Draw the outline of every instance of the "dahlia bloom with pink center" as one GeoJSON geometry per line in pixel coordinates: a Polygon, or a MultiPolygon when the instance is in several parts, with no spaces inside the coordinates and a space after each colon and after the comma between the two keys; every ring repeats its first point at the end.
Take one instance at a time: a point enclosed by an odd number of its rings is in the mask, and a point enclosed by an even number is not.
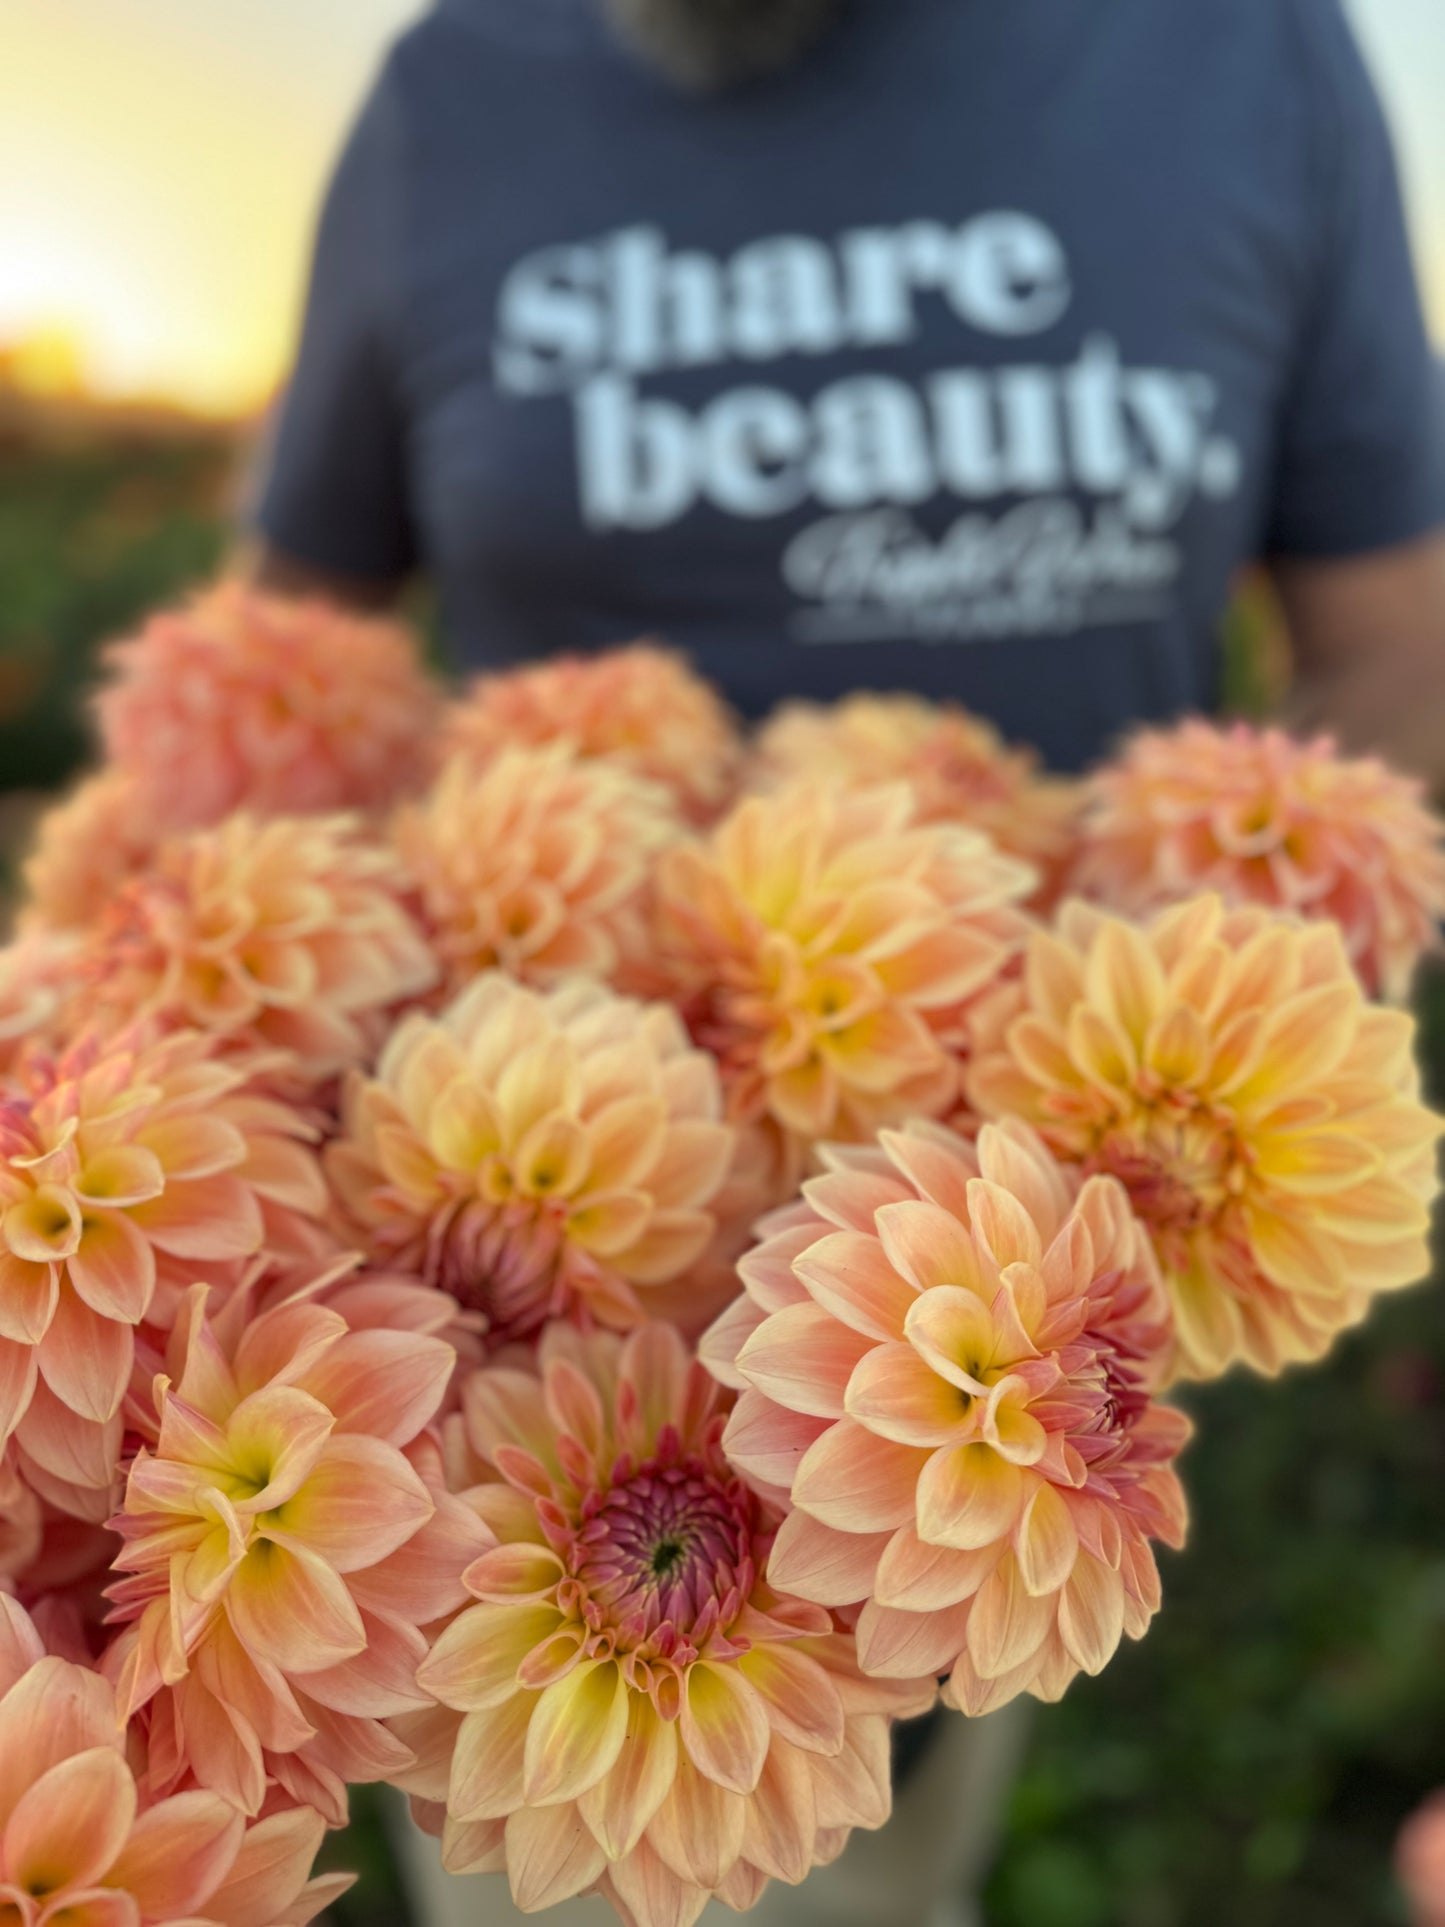
{"type": "Polygon", "coordinates": [[[678,1279],[701,1254],[715,1230],[709,1206],[727,1176],[733,1145],[713,1063],[694,1049],[670,1007],[639,1004],[582,979],[543,994],[489,972],[434,1021],[414,1013],[393,1032],[373,1080],[353,1079],[344,1096],[342,1136],[328,1147],[325,1164],[349,1225],[377,1265],[417,1274],[488,1318],[493,1343],[532,1336],[547,1318],[565,1317],[625,1326],[644,1316],[650,1288],[678,1279]]]}
{"type": "Polygon", "coordinates": [[[364,839],[352,817],[278,818],[263,823],[244,815],[166,844],[148,871],[117,894],[95,935],[86,996],[87,1008],[113,1022],[146,1015],[209,1032],[236,1051],[285,1052],[299,1075],[316,1082],[362,1060],[379,1037],[391,1007],[430,989],[437,977],[436,963],[401,900],[404,881],[392,855],[364,839]]]}
{"type": "Polygon", "coordinates": [[[753,1904],[769,1876],[795,1883],[838,1852],[852,1826],[878,1827],[888,1815],[888,1715],[921,1711],[933,1697],[932,1681],[876,1683],[859,1675],[851,1642],[826,1610],[780,1593],[767,1574],[776,1517],[730,1468],[719,1443],[726,1401],[670,1327],[649,1323],[625,1339],[550,1327],[533,1369],[499,1365],[473,1375],[465,1388],[466,1440],[482,1482],[465,1495],[498,1539],[464,1574],[475,1602],[440,1634],[419,1678],[459,1720],[444,1790],[443,1859],[455,1871],[507,1869],[516,1903],[530,1913],[583,1891],[600,1890],[635,1927],[689,1927],[713,1894],[737,1909],[753,1904]]]}
{"type": "Polygon", "coordinates": [[[21,872],[25,895],[19,909],[19,927],[24,933],[82,931],[97,923],[114,892],[150,862],[161,838],[160,828],[128,771],[105,769],[84,779],[66,797],[42,813],[21,872]]]}
{"type": "Polygon", "coordinates": [[[217,1793],[194,1789],[154,1803],[144,1802],[126,1748],[126,1735],[109,1682],[82,1665],[46,1654],[35,1628],[14,1601],[0,1594],[0,1915],[9,1927],[301,1927],[351,1883],[346,1875],[307,1880],[324,1829],[320,1816],[306,1809],[282,1810],[248,1828],[243,1815],[217,1793]]]}
{"type": "Polygon", "coordinates": [[[240,808],[263,815],[382,809],[425,782],[441,704],[414,637],[395,622],[360,617],[321,601],[271,597],[228,580],[179,607],[154,615],[138,635],[110,645],[105,658],[110,675],[95,703],[107,759],[134,782],[152,818],[167,830],[209,826],[240,808]]]}
{"type": "Polygon", "coordinates": [[[1216,891],[1230,903],[1274,906],[1338,923],[1353,963],[1370,993],[1402,1002],[1421,955],[1435,946],[1445,909],[1445,822],[1429,807],[1422,784],[1391,770],[1377,758],[1344,758],[1329,736],[1299,742],[1280,730],[1237,722],[1226,727],[1194,718],[1168,729],[1142,731],[1090,779],[1073,887],[1114,910],[1137,916],[1202,891],[1216,891]]]}
{"type": "Polygon", "coordinates": [[[243,1259],[261,1247],[270,1210],[320,1213],[326,1196],[302,1119],[247,1092],[241,1072],[216,1060],[212,1041],[195,1033],[156,1034],[143,1025],[106,1041],[87,1036],[57,1058],[30,1056],[0,1115],[0,1441],[13,1436],[27,1481],[60,1507],[103,1519],[121,1450],[121,1401],[130,1383],[136,1326],[154,1314],[172,1267],[243,1259]]]}
{"type": "Polygon", "coordinates": [[[473,763],[487,763],[507,747],[565,742],[581,759],[603,759],[666,787],[680,811],[692,822],[710,821],[732,799],[741,766],[742,746],[738,722],[708,683],[696,676],[681,657],[643,642],[589,657],[567,656],[480,677],[449,713],[443,741],[473,763]]]}
{"type": "Polygon", "coordinates": [[[421,913],[451,988],[458,990],[484,969],[500,966],[519,979],[546,986],[579,972],[611,980],[646,960],[647,948],[645,909],[650,872],[659,851],[682,832],[665,791],[620,767],[577,761],[565,744],[506,749],[480,768],[454,756],[427,797],[397,813],[393,840],[417,891],[421,913]]]}
{"type": "Polygon", "coordinates": [[[919,822],[915,796],[905,784],[851,790],[803,783],[738,805],[704,843],[680,845],[664,854],[657,876],[656,940],[660,965],[697,1041],[719,1059],[734,1121],[771,1123],[800,1154],[823,1137],[858,1139],[910,1115],[946,1113],[958,1094],[957,1036],[962,1006],[1002,974],[1030,927],[1019,906],[1035,875],[968,827],[919,822]]]}
{"type": "Polygon", "coordinates": [[[1186,1506],[1171,1463],[1188,1436],[1187,1420],[1151,1397],[1168,1341],[1167,1312],[1147,1240],[1114,1179],[1071,1179],[1026,1126],[986,1125],[975,1147],[936,1124],[916,1123],[865,1149],[828,1149],[825,1174],[806,1183],[803,1201],[775,1215],[767,1237],[740,1265],[746,1291],[703,1342],[704,1362],[741,1393],[723,1439],[731,1461],[760,1488],[792,1503],[771,1555],[774,1583],[834,1609],[863,1604],[855,1629],[862,1668],[885,1678],[949,1671],[945,1697],[968,1713],[987,1713],[1023,1691],[1055,1700],[1079,1671],[1100,1672],[1125,1633],[1140,1638],[1160,1600],[1151,1540],[1182,1543],[1186,1506]]]}
{"type": "Polygon", "coordinates": [[[829,706],[794,700],[779,706],[757,735],[753,767],[753,786],[806,777],[858,785],[907,780],[916,789],[919,821],[967,823],[987,833],[1001,850],[1036,867],[1042,896],[1050,893],[1074,853],[1080,785],[1041,773],[1035,751],[1006,744],[991,724],[955,703],[936,704],[914,695],[859,692],[829,706]]]}
{"type": "Polygon", "coordinates": [[[157,1442],[136,1452],[113,1528],[123,1537],[109,1594],[127,1631],[105,1657],[127,1716],[140,1713],[148,1740],[147,1786],[161,1794],[194,1780],[251,1814],[260,1810],[269,1780],[339,1825],[345,1816],[345,1786],[403,1770],[411,1756],[381,1722],[429,1703],[413,1679],[427,1643],[417,1628],[463,1602],[459,1573],[486,1540],[470,1512],[443,1491],[441,1462],[425,1431],[445,1396],[456,1355],[437,1338],[412,1332],[352,1331],[338,1314],[303,1300],[255,1316],[242,1294],[208,1317],[206,1286],[197,1286],[171,1347],[175,1378],[156,1378],[157,1442]]]}
{"type": "Polygon", "coordinates": [[[1218,897],[1205,895],[1162,913],[1143,930],[1076,900],[1064,906],[1055,931],[1032,937],[1022,976],[978,1007],[967,1081],[968,1098],[979,1115],[1030,1120],[1063,1160],[1120,1178],[1154,1243],[1172,1300],[1177,1374],[1207,1379],[1239,1359],[1264,1372],[1321,1357],[1339,1331],[1363,1318],[1375,1293],[1403,1287],[1427,1275],[1440,1120],[1421,1103],[1411,1017],[1367,1002],[1336,927],[1259,909],[1227,910],[1218,897]]]}

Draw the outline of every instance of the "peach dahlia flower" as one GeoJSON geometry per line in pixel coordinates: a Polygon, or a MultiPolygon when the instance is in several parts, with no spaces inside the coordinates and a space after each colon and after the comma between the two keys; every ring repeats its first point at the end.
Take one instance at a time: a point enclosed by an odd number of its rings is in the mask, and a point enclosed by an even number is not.
{"type": "Polygon", "coordinates": [[[1022,1691],[1055,1700],[1079,1671],[1098,1673],[1126,1634],[1140,1638],[1160,1600],[1151,1540],[1182,1544],[1186,1506],[1171,1463],[1188,1435],[1187,1420],[1152,1399],[1168,1335],[1165,1304],[1147,1239],[1115,1180],[1066,1174],[1032,1131],[1018,1124],[984,1126],[976,1148],[936,1124],[917,1123],[865,1149],[828,1147],[825,1174],[805,1183],[803,1201],[774,1215],[765,1240],[740,1263],[746,1291],[703,1341],[704,1362],[741,1393],[723,1440],[732,1462],[761,1489],[791,1501],[771,1557],[774,1582],[831,1608],[863,1604],[856,1631],[861,1666],[884,1677],[949,1672],[945,1696],[968,1713],[987,1713],[1022,1691]]]}
{"type": "Polygon", "coordinates": [[[0,1917],[11,1927],[300,1927],[350,1883],[347,1875],[307,1881],[323,1829],[319,1816],[304,1809],[280,1812],[248,1829],[243,1815],[217,1794],[195,1789],[155,1803],[144,1803],[126,1749],[126,1734],[108,1681],[80,1664],[46,1654],[34,1626],[14,1601],[0,1594],[0,1917]]]}
{"type": "Polygon", "coordinates": [[[176,1377],[155,1380],[156,1443],[139,1449],[128,1471],[123,1508],[110,1523],[124,1541],[114,1562],[113,1617],[130,1628],[105,1659],[128,1717],[142,1711],[148,1743],[148,1784],[159,1793],[194,1780],[251,1814],[259,1811],[270,1779],[338,1824],[345,1818],[345,1784],[378,1779],[403,1768],[411,1756],[380,1722],[428,1704],[413,1679],[427,1646],[417,1627],[461,1604],[460,1571],[485,1541],[470,1513],[441,1489],[441,1463],[424,1433],[445,1395],[456,1355],[443,1341],[411,1331],[351,1330],[338,1313],[302,1301],[252,1317],[243,1297],[207,1316],[207,1287],[197,1286],[171,1349],[176,1377]]]}
{"type": "Polygon", "coordinates": [[[919,795],[919,821],[967,823],[987,833],[1000,849],[1037,867],[1045,894],[1059,878],[1074,849],[1080,785],[1040,774],[1036,752],[1007,745],[990,723],[954,703],[936,704],[914,695],[859,692],[829,706],[799,701],[782,704],[758,733],[754,764],[755,780],[770,782],[807,777],[858,784],[908,780],[919,795]]]}
{"type": "Polygon", "coordinates": [[[1374,1293],[1408,1285],[1426,1274],[1440,1120],[1421,1104],[1410,1017],[1367,1003],[1336,928],[1258,909],[1230,911],[1212,894],[1176,906],[1142,929],[1074,900],[1063,907],[1056,932],[1032,937],[1022,977],[980,1007],[966,1089],[977,1112],[1032,1121],[1061,1159],[1119,1177],[1152,1237],[1172,1297],[1178,1374],[1207,1379],[1239,1359],[1264,1372],[1322,1356],[1339,1330],[1362,1319],[1374,1293]]]}
{"type": "Polygon", "coordinates": [[[497,1366],[473,1375],[465,1388],[466,1438],[483,1482],[465,1495],[499,1540],[465,1572],[475,1601],[441,1633],[418,1677],[444,1705],[463,1715],[450,1754],[442,1855],[453,1871],[507,1870],[516,1904],[529,1913],[595,1888],[635,1927],[688,1927],[714,1893],[735,1909],[752,1905],[769,1876],[795,1883],[840,1850],[852,1826],[878,1827],[889,1813],[888,1714],[922,1711],[933,1697],[933,1682],[870,1683],[859,1675],[851,1643],[827,1611],[778,1592],[766,1571],[776,1518],[730,1468],[719,1445],[726,1401],[670,1327],[649,1323],[624,1340],[552,1327],[544,1336],[535,1370],[497,1366]]]}
{"type": "Polygon", "coordinates": [[[1218,891],[1230,903],[1276,906],[1339,924],[1352,960],[1370,993],[1403,1000],[1420,956],[1435,945],[1445,909],[1445,823],[1429,808],[1422,785],[1391,770],[1377,758],[1343,758],[1329,736],[1299,742],[1278,729],[1189,719],[1171,729],[1142,731],[1091,778],[1073,887],[1117,911],[1135,916],[1204,890],[1218,891]]]}
{"type": "Polygon", "coordinates": [[[243,815],[165,844],[150,869],[117,894],[95,936],[86,1002],[101,1018],[153,1017],[207,1031],[237,1050],[283,1051],[305,1079],[323,1080],[368,1055],[393,1005],[430,989],[438,973],[426,944],[401,902],[403,879],[391,854],[362,838],[352,817],[278,818],[263,822],[243,815]]]}
{"type": "Polygon", "coordinates": [[[474,762],[488,762],[508,747],[566,742],[582,759],[604,759],[664,786],[690,821],[706,822],[727,804],[735,788],[743,752],[738,722],[708,683],[694,675],[682,657],[644,642],[586,657],[566,656],[480,677],[449,713],[444,744],[474,762]]]}
{"type": "Polygon", "coordinates": [[[244,1259],[264,1242],[268,1204],[320,1211],[325,1196],[301,1119],[251,1098],[237,1069],[216,1061],[211,1041],[195,1033],[156,1034],[142,1026],[107,1041],[87,1036],[56,1059],[38,1055],[23,1064],[24,1079],[0,1109],[0,1441],[14,1434],[27,1478],[43,1495],[66,1509],[93,1503],[103,1518],[121,1446],[120,1406],[130,1381],[136,1325],[150,1316],[172,1266],[244,1259]]]}
{"type": "Polygon", "coordinates": [[[480,978],[435,1021],[414,1013],[393,1032],[373,1080],[353,1079],[343,1099],[343,1135],[327,1149],[327,1169],[350,1227],[378,1265],[413,1272],[488,1316],[493,1342],[531,1336],[547,1318],[569,1317],[625,1326],[644,1316],[649,1288],[677,1279],[701,1254],[715,1230],[709,1205],[728,1175],[734,1135],[723,1121],[715,1066],[693,1049],[671,1008],[626,1000],[585,979],[542,994],[491,972],[480,978]]]}
{"type": "Polygon", "coordinates": [[[137,636],[112,644],[104,656],[111,677],[95,699],[103,746],[111,763],[134,781],[155,821],[168,830],[210,826],[239,808],[261,815],[383,809],[425,780],[441,703],[413,636],[393,622],[362,618],[319,601],[272,597],[225,581],[181,607],[155,614],[137,636]]]}
{"type": "Polygon", "coordinates": [[[920,823],[914,794],[903,784],[852,790],[804,783],[738,805],[703,844],[684,844],[664,854],[657,876],[657,941],[660,964],[695,1037],[721,1064],[731,1115],[741,1124],[769,1120],[800,1148],[826,1137],[861,1138],[908,1115],[944,1113],[956,1099],[959,1072],[954,1049],[961,1006],[1002,973],[1030,927],[1017,906],[1032,885],[1033,871],[997,852],[986,837],[962,826],[920,823]]]}
{"type": "Polygon", "coordinates": [[[658,852],[681,831],[664,791],[621,768],[577,761],[565,745],[504,750],[480,769],[454,756],[427,797],[397,813],[393,840],[418,892],[422,916],[452,988],[461,988],[482,970],[499,965],[520,979],[546,986],[576,972],[611,979],[646,956],[645,902],[650,871],[658,852]]]}

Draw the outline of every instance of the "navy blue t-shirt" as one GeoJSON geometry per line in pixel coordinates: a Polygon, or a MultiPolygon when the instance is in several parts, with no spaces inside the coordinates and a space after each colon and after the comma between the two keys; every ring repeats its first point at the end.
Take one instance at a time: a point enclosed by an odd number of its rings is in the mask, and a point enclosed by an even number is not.
{"type": "Polygon", "coordinates": [[[392,49],[340,163],[322,219],[304,338],[259,511],[261,531],[285,555],[357,578],[433,575],[456,653],[477,665],[661,634],[754,714],[782,695],[896,687],[961,698],[1066,768],[1093,757],[1124,723],[1214,704],[1219,616],[1238,565],[1261,555],[1339,556],[1408,541],[1445,522],[1442,428],[1386,128],[1336,0],[862,0],[790,71],[714,97],[678,91],[610,37],[596,0],[445,0],[392,49]]]}

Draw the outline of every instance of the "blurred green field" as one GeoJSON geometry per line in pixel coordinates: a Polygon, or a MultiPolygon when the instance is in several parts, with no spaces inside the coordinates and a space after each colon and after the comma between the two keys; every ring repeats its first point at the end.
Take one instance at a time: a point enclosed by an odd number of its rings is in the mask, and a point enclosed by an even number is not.
{"type": "MultiPolygon", "coordinates": [[[[1269,1384],[1236,1378],[1190,1399],[1201,1430],[1184,1466],[1195,1515],[1188,1552],[1163,1556],[1166,1605],[1147,1641],[1123,1652],[1099,1680],[1078,1682],[1060,1707],[1040,1710],[985,1904],[989,1927],[1371,1927],[1405,1919],[1390,1877],[1391,1844],[1401,1819],[1445,1774],[1445,1295],[1427,1288],[1390,1301],[1324,1368],[1269,1384]]],[[[239,450],[227,434],[35,433],[0,416],[0,791],[56,783],[84,752],[81,705],[94,645],[208,573],[222,552],[239,450]]],[[[360,1867],[364,1879],[333,1914],[340,1927],[398,1927],[405,1919],[369,1793],[359,1793],[357,1826],[327,1844],[327,1864],[360,1867]]],[[[1275,680],[1255,606],[1244,604],[1230,625],[1231,685],[1246,705],[1275,680]]],[[[1425,987],[1425,1048],[1438,1099],[1445,1100],[1445,977],[1425,987]]]]}

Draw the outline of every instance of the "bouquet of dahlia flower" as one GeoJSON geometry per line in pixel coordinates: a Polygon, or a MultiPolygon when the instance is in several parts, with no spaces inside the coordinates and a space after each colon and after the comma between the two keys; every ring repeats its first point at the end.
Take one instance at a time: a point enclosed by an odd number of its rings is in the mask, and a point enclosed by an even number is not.
{"type": "Polygon", "coordinates": [[[338,1889],[310,1864],[358,1782],[401,1787],[454,1871],[503,1870],[525,1911],[597,1890],[635,1927],[685,1927],[713,1896],[743,1911],[772,1879],[795,1883],[889,1813],[889,1725],[942,1701],[962,1718],[1096,1674],[1161,1605],[1154,1549],[1184,1537],[1176,1382],[1316,1360],[1375,1297],[1424,1276],[1440,1122],[1422,1103],[1401,994],[1445,904],[1441,825],[1387,768],[1246,726],[1143,733],[1084,783],[1058,782],[964,711],[899,697],[785,708],[750,738],[680,661],[647,645],[493,676],[454,696],[430,683],[405,632],[226,586],[114,647],[97,705],[102,766],[41,823],[0,982],[0,1886],[24,1927],[277,1927],[310,1919],[338,1889]]]}

